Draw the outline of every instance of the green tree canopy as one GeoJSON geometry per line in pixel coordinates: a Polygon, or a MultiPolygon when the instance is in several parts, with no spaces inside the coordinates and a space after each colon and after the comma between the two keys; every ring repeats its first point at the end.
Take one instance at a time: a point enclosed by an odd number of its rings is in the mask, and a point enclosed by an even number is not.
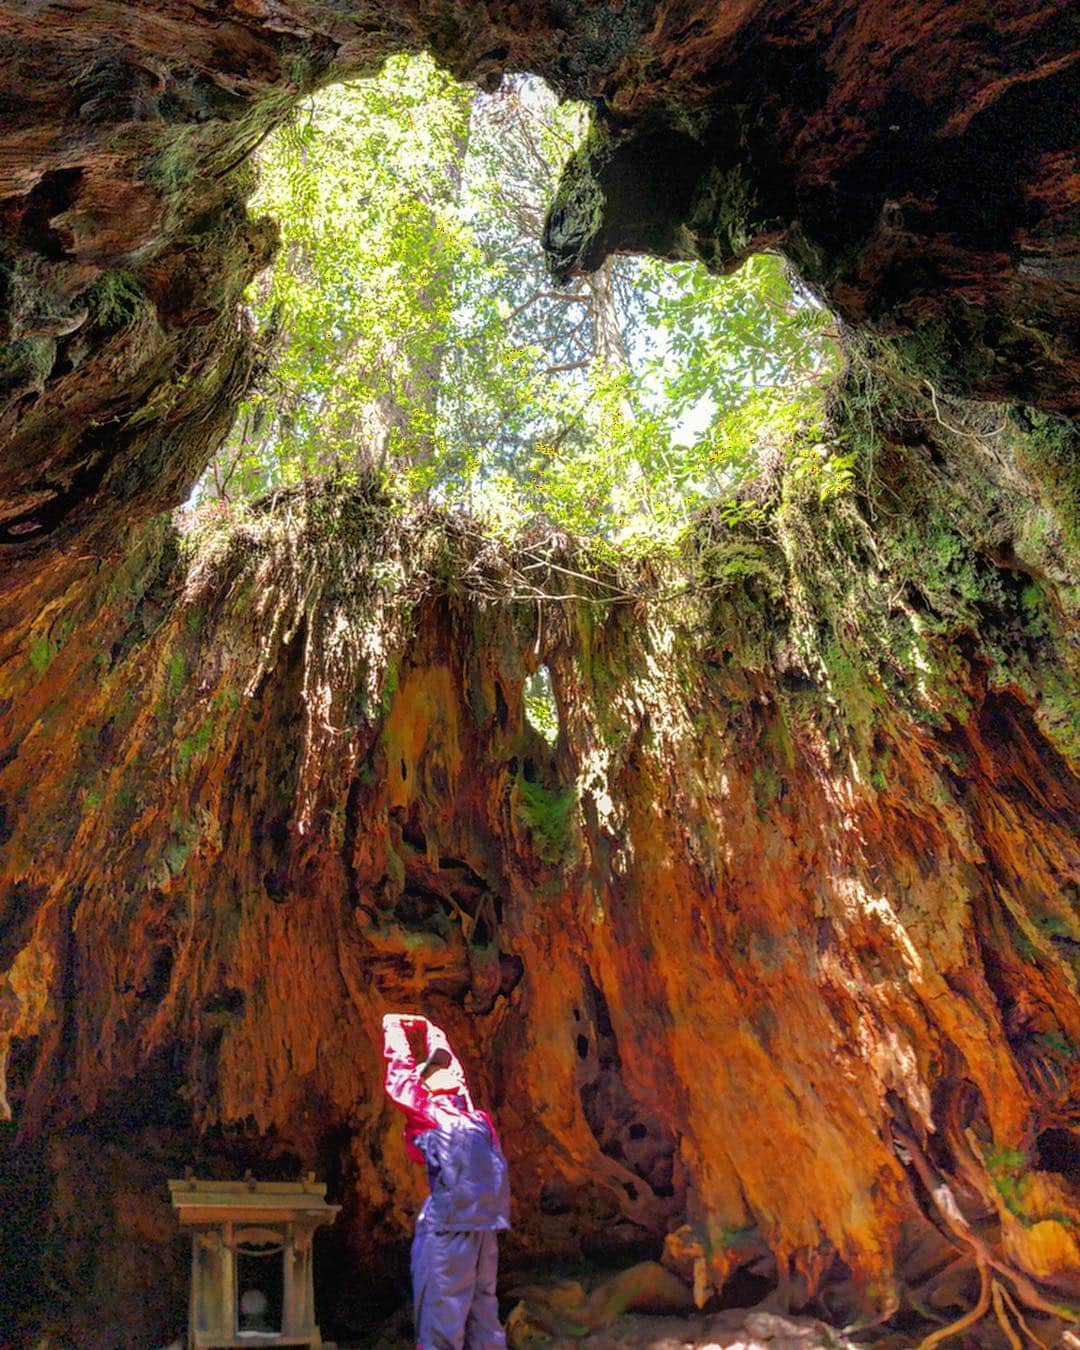
{"type": "Polygon", "coordinates": [[[512,76],[492,95],[458,84],[425,57],[398,57],[376,78],[338,86],[313,97],[260,149],[254,207],[279,219],[283,245],[274,265],[253,283],[249,303],[265,352],[264,368],[198,491],[198,500],[245,498],[320,472],[382,474],[404,496],[462,505],[508,532],[538,516],[579,533],[671,537],[697,506],[728,494],[754,470],[761,445],[801,427],[810,442],[821,407],[821,379],[839,357],[831,316],[794,284],[781,258],[761,254],[729,278],[712,277],[697,265],[615,257],[593,274],[559,287],[547,273],[540,243],[543,216],[564,162],[587,130],[582,106],[561,104],[538,79],[512,76]]]}

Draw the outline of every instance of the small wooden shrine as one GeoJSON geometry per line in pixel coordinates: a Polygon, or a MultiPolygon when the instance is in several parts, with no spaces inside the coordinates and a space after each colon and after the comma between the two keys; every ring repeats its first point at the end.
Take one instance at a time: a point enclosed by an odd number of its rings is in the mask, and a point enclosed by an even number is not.
{"type": "Polygon", "coordinates": [[[313,1237],[319,1226],[333,1221],[341,1207],[325,1202],[325,1186],[310,1173],[298,1182],[217,1181],[188,1178],[168,1181],[172,1203],[181,1225],[192,1228],[192,1262],[187,1345],[189,1349],[262,1346],[325,1347],[315,1320],[313,1281],[313,1237]]]}

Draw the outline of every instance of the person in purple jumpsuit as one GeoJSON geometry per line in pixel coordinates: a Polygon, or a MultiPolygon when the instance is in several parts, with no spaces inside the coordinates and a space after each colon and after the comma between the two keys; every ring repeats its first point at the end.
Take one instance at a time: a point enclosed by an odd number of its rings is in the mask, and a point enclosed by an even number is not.
{"type": "Polygon", "coordinates": [[[418,1350],[505,1350],[506,1338],[499,1321],[496,1295],[497,1233],[509,1227],[509,1187],[507,1167],[491,1117],[473,1107],[464,1072],[443,1031],[420,1015],[388,1014],[383,1018],[386,1094],[406,1115],[404,1138],[408,1155],[427,1166],[430,1193],[418,1216],[411,1254],[412,1286],[418,1350]],[[418,1062],[409,1043],[409,1033],[424,1035],[426,1058],[418,1062]]]}

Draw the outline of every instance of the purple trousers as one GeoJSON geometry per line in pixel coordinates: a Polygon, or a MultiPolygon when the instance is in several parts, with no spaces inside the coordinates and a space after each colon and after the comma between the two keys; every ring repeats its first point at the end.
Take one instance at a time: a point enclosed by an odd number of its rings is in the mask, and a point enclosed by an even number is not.
{"type": "Polygon", "coordinates": [[[497,1232],[492,1230],[452,1231],[418,1224],[411,1248],[411,1265],[417,1350],[505,1350],[506,1338],[499,1321],[496,1294],[497,1258],[497,1232]]]}

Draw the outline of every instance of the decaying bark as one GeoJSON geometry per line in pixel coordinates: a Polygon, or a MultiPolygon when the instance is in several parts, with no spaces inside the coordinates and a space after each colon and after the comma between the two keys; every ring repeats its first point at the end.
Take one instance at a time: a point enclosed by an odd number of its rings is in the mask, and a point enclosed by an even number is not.
{"type": "Polygon", "coordinates": [[[327,1321],[363,1320],[347,1291],[392,1279],[421,1189],[380,1092],[379,1016],[415,1005],[447,1027],[499,1122],[515,1178],[511,1261],[651,1249],[702,1298],[741,1290],[846,1321],[960,1317],[979,1296],[1011,1299],[1035,1325],[1080,1300],[1076,851],[1075,601],[1062,534],[1015,467],[1027,440],[995,416],[956,437],[909,415],[876,434],[858,489],[824,503],[803,459],[766,486],[762,519],[699,525],[697,554],[673,573],[604,571],[551,539],[515,560],[453,520],[397,519],[375,492],[301,492],[184,546],[164,521],[94,595],[61,599],[5,657],[0,788],[6,844],[0,958],[10,1088],[21,1143],[8,1146],[7,1187],[49,1230],[34,1313],[86,1344],[123,1307],[132,1343],[168,1332],[185,1276],[169,1223],[164,1176],[188,1162],[219,1170],[319,1168],[347,1206],[322,1277],[327,1321]],[[524,718],[522,684],[541,661],[552,671],[561,728],[554,748],[524,718]],[[525,584],[581,599],[540,601],[525,584]]]}

